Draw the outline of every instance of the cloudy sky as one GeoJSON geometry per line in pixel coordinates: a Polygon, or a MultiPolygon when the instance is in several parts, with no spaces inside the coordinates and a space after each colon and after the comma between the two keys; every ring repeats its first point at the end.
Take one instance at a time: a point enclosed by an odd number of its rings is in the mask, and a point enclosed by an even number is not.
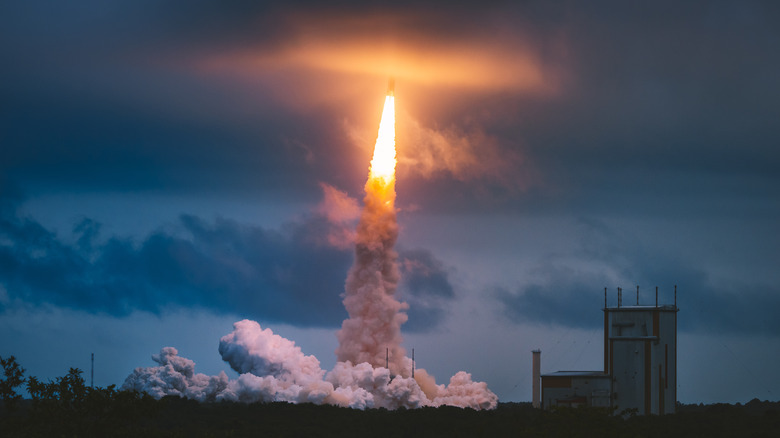
{"type": "Polygon", "coordinates": [[[89,353],[95,353],[95,385],[120,384],[135,366],[153,366],[150,355],[169,345],[197,363],[196,371],[212,374],[228,369],[216,348],[235,320],[250,318],[291,339],[329,368],[335,363],[336,332],[346,315],[340,296],[353,255],[350,243],[389,76],[396,77],[399,244],[403,299],[411,305],[404,344],[440,382],[461,369],[486,382],[502,401],[530,401],[530,350],[542,349],[542,371],[599,369],[602,364],[602,311],[605,287],[614,306],[617,287],[640,292],[641,303],[671,302],[677,284],[679,312],[678,400],[687,403],[780,399],[776,365],[780,359],[780,127],[780,7],[774,2],[479,2],[479,6],[453,6],[448,2],[307,2],[88,0],[77,2],[13,0],[0,4],[0,328],[0,356],[15,355],[30,374],[44,379],[64,375],[71,366],[90,371],[89,353]]]}

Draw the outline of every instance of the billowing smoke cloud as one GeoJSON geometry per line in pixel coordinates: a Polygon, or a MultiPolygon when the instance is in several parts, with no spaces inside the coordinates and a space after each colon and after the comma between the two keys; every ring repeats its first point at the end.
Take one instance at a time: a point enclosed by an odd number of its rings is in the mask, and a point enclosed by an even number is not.
{"type": "Polygon", "coordinates": [[[518,151],[500,144],[499,139],[486,133],[476,122],[462,122],[445,127],[428,127],[406,114],[405,128],[399,132],[399,142],[415,146],[407,149],[399,160],[401,167],[411,174],[419,175],[428,180],[443,176],[462,181],[471,180],[484,180],[497,182],[505,185],[512,184],[523,188],[530,183],[528,179],[533,169],[525,163],[525,157],[518,151]],[[518,178],[518,173],[529,174],[524,178],[518,178]]]}
{"type": "Polygon", "coordinates": [[[370,178],[366,186],[365,206],[357,229],[355,261],[346,281],[344,305],[351,317],[342,323],[342,328],[337,334],[340,344],[336,352],[338,360],[356,363],[366,362],[374,366],[388,365],[393,375],[410,375],[410,370],[404,364],[405,351],[401,345],[401,325],[409,319],[405,313],[409,306],[397,300],[395,294],[400,278],[394,245],[399,234],[394,204],[395,194],[392,180],[388,186],[384,186],[380,178],[370,178]]]}
{"type": "Polygon", "coordinates": [[[176,348],[166,347],[151,357],[159,366],[144,368],[136,368],[125,381],[121,389],[143,391],[157,398],[167,395],[174,395],[202,401],[216,401],[267,402],[271,401],[306,402],[337,405],[362,409],[383,407],[389,409],[447,405],[483,409],[496,408],[497,398],[483,382],[473,382],[469,373],[460,372],[453,376],[448,385],[436,385],[432,378],[422,369],[415,374],[415,378],[395,376],[386,368],[373,366],[366,362],[354,365],[350,362],[338,362],[332,371],[321,370],[319,361],[313,356],[304,355],[294,342],[275,334],[269,329],[263,329],[257,322],[244,320],[234,323],[234,331],[220,339],[219,350],[222,357],[240,376],[232,381],[222,371],[217,377],[194,373],[194,362],[178,355],[176,348]]]}
{"type": "Polygon", "coordinates": [[[167,395],[175,395],[202,401],[217,401],[217,395],[222,393],[227,388],[229,379],[223,370],[218,376],[207,376],[203,374],[194,374],[195,363],[191,360],[178,356],[178,350],[172,347],[165,347],[157,354],[152,355],[152,359],[160,365],[148,368],[136,368],[131,375],[127,377],[121,389],[143,391],[156,398],[160,398],[167,395]]]}
{"type": "MultiPolygon", "coordinates": [[[[241,377],[224,385],[222,375],[212,378],[194,374],[191,361],[171,356],[172,349],[163,349],[160,355],[152,358],[162,366],[135,370],[123,385],[125,389],[149,390],[151,394],[169,393],[209,400],[313,402],[361,408],[380,407],[389,408],[449,405],[482,409],[496,408],[497,398],[483,382],[473,382],[469,373],[460,372],[453,376],[448,386],[440,385],[423,369],[416,372],[413,361],[407,357],[402,346],[401,326],[407,321],[408,305],[395,297],[400,280],[398,256],[394,248],[398,235],[395,205],[395,129],[393,97],[388,94],[365,192],[364,205],[354,238],[355,260],[346,281],[343,303],[349,315],[338,332],[337,365],[326,375],[315,356],[305,356],[295,344],[252,321],[245,320],[235,323],[233,332],[220,340],[219,351],[221,356],[241,377]],[[188,390],[188,382],[192,382],[196,389],[188,390]]],[[[428,285],[426,279],[443,279],[438,274],[442,269],[426,270],[428,266],[437,266],[428,253],[418,252],[403,260],[406,270],[416,274],[410,284],[412,293],[428,285]]],[[[326,188],[325,216],[336,222],[352,219],[352,204],[346,196],[335,190],[326,188]],[[344,206],[344,217],[327,213],[337,211],[344,206]]]]}
{"type": "Polygon", "coordinates": [[[329,185],[322,183],[321,186],[324,194],[324,198],[317,209],[317,213],[326,219],[328,224],[331,224],[325,238],[324,246],[329,246],[341,249],[350,249],[354,243],[354,234],[350,226],[354,220],[357,220],[360,214],[360,210],[356,200],[350,197],[345,193],[329,185]]]}
{"type": "MultiPolygon", "coordinates": [[[[486,132],[483,127],[484,121],[475,119],[473,115],[444,126],[427,126],[407,112],[402,112],[399,116],[403,123],[403,128],[398,130],[398,142],[402,145],[413,145],[413,147],[405,147],[398,159],[401,176],[416,177],[429,181],[442,179],[460,181],[480,181],[518,190],[523,190],[533,185],[540,177],[514,139],[514,144],[505,144],[506,140],[486,132]]],[[[366,141],[367,134],[357,127],[345,121],[344,130],[353,144],[360,149],[366,141]]]]}

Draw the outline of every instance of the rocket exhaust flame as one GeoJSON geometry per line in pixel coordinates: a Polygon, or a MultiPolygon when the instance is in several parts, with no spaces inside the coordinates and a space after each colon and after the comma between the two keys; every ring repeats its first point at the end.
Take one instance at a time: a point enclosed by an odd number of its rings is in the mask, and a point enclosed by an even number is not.
{"type": "Polygon", "coordinates": [[[394,182],[395,178],[396,154],[395,145],[395,113],[394,96],[389,94],[386,97],[373,156],[370,166],[369,178],[369,182],[374,179],[380,179],[384,185],[389,185],[394,182]]]}
{"type": "Polygon", "coordinates": [[[223,371],[215,377],[194,373],[194,361],[179,356],[175,348],[168,346],[152,357],[160,366],[134,369],[121,388],[144,391],[157,398],[171,394],[203,401],[223,400],[248,402],[275,401],[323,403],[360,408],[383,407],[389,409],[447,405],[480,409],[494,409],[499,401],[484,382],[473,382],[469,373],[461,371],[454,375],[447,386],[436,384],[435,379],[420,367],[414,372],[413,359],[407,358],[402,346],[401,327],[407,320],[408,305],[397,300],[395,294],[400,278],[394,246],[398,236],[395,206],[395,127],[394,84],[391,78],[389,85],[365,191],[364,204],[355,238],[355,261],[347,276],[343,302],[349,314],[337,334],[339,345],[336,351],[338,362],[332,371],[325,373],[315,356],[305,356],[294,342],[281,337],[253,321],[245,320],[234,323],[234,331],[220,340],[219,353],[240,376],[231,381],[223,371]]]}
{"type": "Polygon", "coordinates": [[[397,265],[397,255],[393,248],[398,235],[398,229],[394,204],[395,196],[395,114],[394,99],[389,90],[385,102],[368,178],[365,187],[364,209],[357,227],[355,261],[346,281],[344,303],[350,318],[344,321],[337,335],[340,344],[336,352],[339,361],[349,361],[354,364],[366,362],[375,367],[385,366],[387,361],[392,375],[405,374],[405,352],[401,345],[400,327],[408,319],[404,312],[409,306],[396,300],[394,296],[400,277],[397,265]],[[385,354],[388,348],[391,354],[385,354]]]}

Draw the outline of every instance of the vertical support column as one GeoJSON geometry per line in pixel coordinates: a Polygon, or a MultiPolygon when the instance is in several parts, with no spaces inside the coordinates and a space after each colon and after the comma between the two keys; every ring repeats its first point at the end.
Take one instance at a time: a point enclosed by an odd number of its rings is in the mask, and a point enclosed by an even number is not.
{"type": "Polygon", "coordinates": [[[541,408],[540,391],[540,362],[541,350],[532,350],[532,380],[533,378],[532,386],[532,406],[535,408],[541,408]]]}
{"type": "MultiPolygon", "coordinates": [[[[677,353],[678,349],[677,326],[677,314],[679,310],[676,304],[676,293],[675,294],[674,322],[674,347],[673,368],[672,389],[674,404],[673,403],[674,408],[672,412],[676,412],[677,398],[677,353]]],[[[674,290],[676,291],[676,285],[674,290]]]]}
{"type": "Polygon", "coordinates": [[[644,407],[645,415],[651,415],[652,378],[652,364],[651,357],[652,351],[651,340],[644,341],[644,407]]]}
{"type": "Polygon", "coordinates": [[[659,363],[658,368],[658,376],[659,388],[658,392],[659,402],[659,410],[658,415],[665,415],[665,389],[664,391],[665,380],[662,374],[662,367],[659,363]]]}
{"type": "Polygon", "coordinates": [[[412,366],[411,375],[412,379],[414,379],[415,369],[415,361],[414,348],[412,348],[412,366]]]}
{"type": "Polygon", "coordinates": [[[609,311],[605,306],[604,313],[604,367],[604,373],[608,374],[611,373],[611,369],[609,367],[609,351],[610,347],[609,340],[609,311]]]}

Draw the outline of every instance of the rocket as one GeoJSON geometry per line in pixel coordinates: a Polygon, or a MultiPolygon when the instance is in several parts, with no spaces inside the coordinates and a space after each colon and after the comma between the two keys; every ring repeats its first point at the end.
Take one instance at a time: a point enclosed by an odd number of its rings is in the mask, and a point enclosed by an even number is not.
{"type": "Polygon", "coordinates": [[[390,77],[388,81],[387,96],[394,96],[394,87],[395,81],[393,77],[390,77]]]}

